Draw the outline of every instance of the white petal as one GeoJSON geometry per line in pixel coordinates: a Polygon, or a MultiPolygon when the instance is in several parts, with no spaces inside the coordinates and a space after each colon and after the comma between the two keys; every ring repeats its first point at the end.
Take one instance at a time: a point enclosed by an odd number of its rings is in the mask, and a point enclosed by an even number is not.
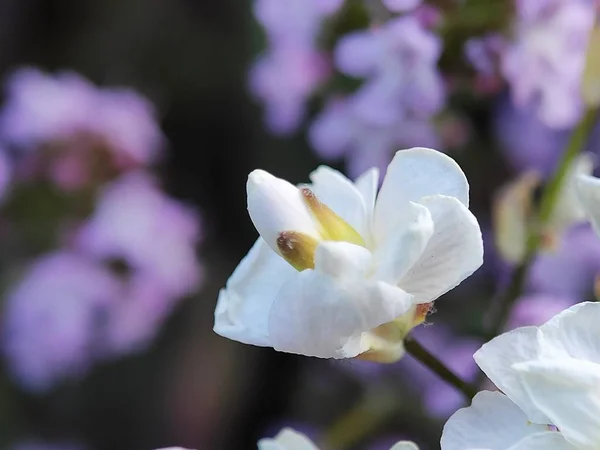
{"type": "Polygon", "coordinates": [[[507,397],[501,393],[497,392],[481,391],[473,399],[471,406],[459,410],[453,414],[444,426],[441,441],[441,450],[481,450],[485,449],[494,450],[507,450],[530,436],[540,433],[551,433],[545,425],[538,425],[530,423],[524,413],[507,397]]]}
{"type": "Polygon", "coordinates": [[[402,209],[410,201],[419,202],[423,197],[437,194],[454,197],[468,207],[468,182],[463,172],[455,161],[449,157],[435,150],[424,148],[413,148],[413,149],[398,151],[389,166],[379,193],[375,210],[375,232],[378,237],[385,238],[388,232],[395,227],[402,209]]]}
{"type": "Polygon", "coordinates": [[[600,179],[589,175],[580,175],[578,178],[577,189],[578,197],[581,204],[593,226],[597,234],[600,234],[600,179]]]}
{"type": "Polygon", "coordinates": [[[477,220],[467,208],[455,198],[442,196],[431,196],[423,199],[421,203],[429,209],[434,225],[434,233],[421,256],[399,284],[406,291],[414,295],[416,303],[425,303],[434,300],[459,284],[481,266],[483,262],[483,242],[479,225],[477,220]]]}
{"type": "Polygon", "coordinates": [[[355,229],[361,236],[365,236],[367,221],[366,206],[363,197],[353,183],[338,171],[325,166],[321,166],[310,174],[310,178],[312,182],[312,189],[318,199],[326,205],[355,229]]]}
{"type": "Polygon", "coordinates": [[[564,182],[557,199],[548,225],[550,229],[558,233],[563,231],[573,224],[584,221],[586,216],[586,211],[579,199],[578,185],[580,176],[589,176],[593,169],[593,162],[591,154],[587,153],[581,153],[571,165],[568,172],[565,177],[564,182]]]}
{"type": "Polygon", "coordinates": [[[556,357],[560,355],[600,363],[600,322],[600,303],[592,302],[585,302],[574,305],[557,315],[540,327],[541,332],[549,354],[544,356],[556,357]]]}
{"type": "Polygon", "coordinates": [[[355,180],[355,186],[361,194],[364,200],[369,220],[372,220],[372,217],[376,199],[379,180],[379,168],[373,167],[366,171],[355,180]]]}
{"type": "Polygon", "coordinates": [[[269,248],[262,238],[259,238],[250,251],[237,267],[227,282],[226,287],[220,291],[215,313],[214,331],[219,335],[248,344],[263,346],[270,346],[268,335],[268,317],[273,302],[282,285],[297,273],[291,266],[269,248]]]}
{"type": "Polygon", "coordinates": [[[392,446],[389,450],[419,450],[418,446],[413,442],[407,441],[400,441],[392,446]]]}
{"type": "Polygon", "coordinates": [[[274,176],[263,170],[255,170],[249,174],[247,185],[247,192],[248,210],[252,221],[257,230],[265,241],[275,252],[279,253],[277,246],[277,239],[282,231],[295,231],[303,233],[318,239],[320,235],[316,224],[305,202],[299,189],[290,183],[274,176]]]}
{"type": "Polygon", "coordinates": [[[372,259],[372,255],[366,248],[346,242],[330,241],[324,241],[319,244],[315,252],[315,270],[324,274],[335,278],[348,277],[364,278],[370,268],[372,259]]]}
{"type": "Polygon", "coordinates": [[[482,346],[474,355],[475,361],[492,382],[520,407],[532,422],[539,423],[550,423],[550,420],[531,403],[529,396],[522,386],[518,374],[511,368],[514,364],[533,360],[538,358],[542,351],[538,335],[538,328],[533,326],[519,328],[500,335],[482,346]]]}
{"type": "Polygon", "coordinates": [[[572,358],[550,359],[517,364],[514,367],[532,401],[558,428],[567,440],[581,450],[596,450],[600,441],[600,365],[593,363],[572,358]]]}
{"type": "Polygon", "coordinates": [[[423,254],[424,251],[434,232],[434,223],[427,207],[416,203],[410,202],[404,216],[399,223],[397,229],[391,232],[386,240],[379,244],[374,254],[375,268],[374,278],[392,284],[397,285],[423,254]]]}
{"type": "Polygon", "coordinates": [[[284,428],[273,438],[265,438],[258,441],[258,450],[319,450],[311,440],[303,434],[296,431],[290,428],[284,428]]]}
{"type": "Polygon", "coordinates": [[[270,342],[276,350],[326,358],[342,358],[353,357],[367,349],[361,347],[361,334],[370,330],[399,316],[409,310],[412,305],[412,297],[397,287],[385,283],[369,281],[357,276],[356,273],[365,271],[369,263],[368,259],[361,256],[363,267],[347,265],[350,269],[345,274],[337,273],[335,278],[327,273],[332,265],[323,262],[339,259],[343,254],[340,244],[350,246],[352,244],[336,243],[321,243],[317,249],[316,270],[304,270],[286,283],[278,294],[270,313],[269,322],[270,342]]]}

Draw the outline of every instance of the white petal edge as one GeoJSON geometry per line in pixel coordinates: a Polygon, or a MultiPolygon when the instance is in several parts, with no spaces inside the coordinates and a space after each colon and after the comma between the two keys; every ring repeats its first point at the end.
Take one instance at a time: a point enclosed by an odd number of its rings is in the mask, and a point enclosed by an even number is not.
{"type": "Polygon", "coordinates": [[[498,336],[482,346],[474,355],[475,361],[492,382],[516,404],[520,407],[530,420],[535,423],[550,423],[549,419],[531,402],[529,396],[522,385],[518,375],[512,367],[516,363],[529,361],[537,359],[542,352],[539,335],[538,327],[530,326],[516,329],[498,336]]]}
{"type": "Polygon", "coordinates": [[[589,175],[579,175],[577,182],[577,190],[578,198],[596,233],[600,235],[600,179],[589,175]]]}
{"type": "Polygon", "coordinates": [[[276,177],[263,170],[256,169],[249,174],[247,184],[247,198],[249,215],[256,229],[265,241],[275,252],[279,253],[277,245],[277,239],[282,231],[297,231],[311,236],[318,239],[320,235],[318,228],[298,188],[285,180],[276,177]]]}
{"type": "Polygon", "coordinates": [[[416,303],[424,303],[432,301],[455,287],[477,270],[483,264],[483,241],[480,228],[476,218],[457,198],[438,195],[423,198],[421,204],[428,208],[434,225],[434,232],[422,254],[399,284],[401,288],[414,295],[416,303]]]}
{"type": "Polygon", "coordinates": [[[572,306],[558,314],[539,327],[544,340],[545,357],[557,358],[561,355],[593,362],[600,363],[600,329],[598,325],[600,321],[600,303],[594,302],[583,302],[572,306]]]}
{"type": "Polygon", "coordinates": [[[258,450],[319,450],[317,446],[305,435],[290,428],[284,428],[273,438],[264,438],[258,441],[258,450]]]}
{"type": "Polygon", "coordinates": [[[418,446],[413,442],[409,441],[400,441],[392,446],[389,450],[419,450],[418,446]]]}
{"type": "Polygon", "coordinates": [[[471,406],[460,409],[450,417],[444,426],[441,439],[441,450],[489,449],[500,450],[509,449],[530,436],[546,432],[550,433],[545,425],[538,425],[530,423],[524,413],[506,396],[499,392],[481,391],[473,399],[471,406]]]}
{"type": "Polygon", "coordinates": [[[282,285],[297,273],[291,266],[274,252],[269,247],[262,238],[258,238],[249,252],[242,260],[228,280],[225,288],[220,291],[215,312],[215,321],[213,330],[218,334],[224,337],[248,344],[263,346],[270,346],[268,335],[268,316],[273,302],[282,285]]]}
{"type": "Polygon", "coordinates": [[[462,170],[454,160],[446,155],[436,150],[425,148],[413,148],[398,151],[389,165],[378,196],[375,211],[375,234],[378,239],[384,239],[389,231],[396,226],[401,210],[409,201],[419,202],[423,197],[434,195],[442,195],[455,197],[468,208],[469,201],[469,186],[465,175],[462,170]]]}
{"type": "Polygon", "coordinates": [[[550,419],[552,424],[556,425],[566,439],[580,450],[596,450],[600,441],[600,365],[591,362],[570,358],[540,360],[516,364],[512,367],[519,375],[521,381],[533,404],[550,419]]]}

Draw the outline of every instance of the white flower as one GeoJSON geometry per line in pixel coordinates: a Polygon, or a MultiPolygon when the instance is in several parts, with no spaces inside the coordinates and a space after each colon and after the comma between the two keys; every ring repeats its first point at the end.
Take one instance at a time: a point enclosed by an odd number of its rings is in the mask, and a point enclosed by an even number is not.
{"type": "Polygon", "coordinates": [[[432,149],[416,148],[396,153],[377,196],[378,172],[373,168],[360,177],[354,184],[338,172],[322,166],[310,175],[312,185],[298,188],[259,169],[251,173],[248,182],[248,207],[251,218],[261,236],[227,282],[226,288],[221,291],[215,313],[215,333],[249,344],[272,347],[277,350],[326,358],[346,358],[358,356],[385,362],[399,359],[404,351],[402,341],[408,331],[422,320],[431,302],[460,283],[482,264],[483,247],[480,229],[476,219],[468,209],[468,184],[463,172],[451,158],[432,149]]]}
{"type": "Polygon", "coordinates": [[[578,198],[590,221],[595,231],[600,235],[600,179],[589,175],[580,175],[578,179],[577,190],[578,198]]]}
{"type": "MultiPolygon", "coordinates": [[[[258,443],[258,450],[319,450],[317,446],[306,436],[290,428],[284,428],[273,438],[269,438],[261,439],[258,443]]],[[[400,441],[393,446],[390,450],[418,450],[418,447],[414,443],[407,441],[400,441]]]]}
{"type": "Polygon", "coordinates": [[[522,327],[499,336],[483,346],[474,356],[478,365],[503,393],[483,391],[476,395],[471,406],[460,410],[451,417],[444,427],[441,444],[443,450],[485,449],[538,450],[596,450],[600,448],[600,327],[600,304],[588,302],[576,305],[562,312],[540,327],[522,327]]]}

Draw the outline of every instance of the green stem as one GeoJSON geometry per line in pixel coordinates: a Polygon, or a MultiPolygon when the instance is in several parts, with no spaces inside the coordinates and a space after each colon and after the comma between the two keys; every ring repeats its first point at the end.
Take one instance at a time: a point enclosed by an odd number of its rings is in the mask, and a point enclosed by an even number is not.
{"type": "Polygon", "coordinates": [[[433,355],[417,341],[409,337],[404,344],[407,352],[437,375],[443,380],[458,390],[469,400],[473,398],[477,392],[476,388],[463,380],[451,370],[441,361],[433,355]]]}
{"type": "Polygon", "coordinates": [[[561,159],[557,170],[555,174],[546,186],[542,194],[536,223],[530,231],[526,246],[526,252],[522,262],[515,268],[508,287],[505,292],[492,307],[491,314],[493,321],[485,337],[492,339],[503,331],[515,302],[522,294],[525,288],[529,272],[543,240],[544,229],[550,220],[571,165],[585,144],[596,121],[597,113],[596,109],[590,109],[585,112],[584,116],[573,132],[561,159]]]}

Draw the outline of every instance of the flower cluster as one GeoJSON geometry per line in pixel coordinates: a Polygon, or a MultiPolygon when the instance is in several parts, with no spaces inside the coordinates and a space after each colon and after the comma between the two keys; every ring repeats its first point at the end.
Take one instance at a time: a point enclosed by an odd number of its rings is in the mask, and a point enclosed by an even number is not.
{"type": "Polygon", "coordinates": [[[47,391],[62,380],[83,375],[98,361],[143,349],[152,339],[179,299],[195,290],[201,281],[201,269],[195,247],[200,237],[198,217],[193,210],[166,195],[149,169],[161,154],[164,140],[149,102],[130,89],[100,89],[73,72],[53,76],[31,69],[21,69],[8,80],[6,104],[0,112],[0,136],[5,144],[2,154],[2,186],[10,187],[5,199],[3,218],[24,244],[16,249],[25,266],[6,294],[3,316],[2,345],[10,373],[22,387],[34,391],[47,391]],[[64,209],[57,208],[52,218],[33,209],[31,218],[17,214],[10,201],[26,195],[44,202],[50,192],[56,205],[65,204],[64,209]],[[30,227],[31,219],[46,225],[43,234],[30,227]]]}

